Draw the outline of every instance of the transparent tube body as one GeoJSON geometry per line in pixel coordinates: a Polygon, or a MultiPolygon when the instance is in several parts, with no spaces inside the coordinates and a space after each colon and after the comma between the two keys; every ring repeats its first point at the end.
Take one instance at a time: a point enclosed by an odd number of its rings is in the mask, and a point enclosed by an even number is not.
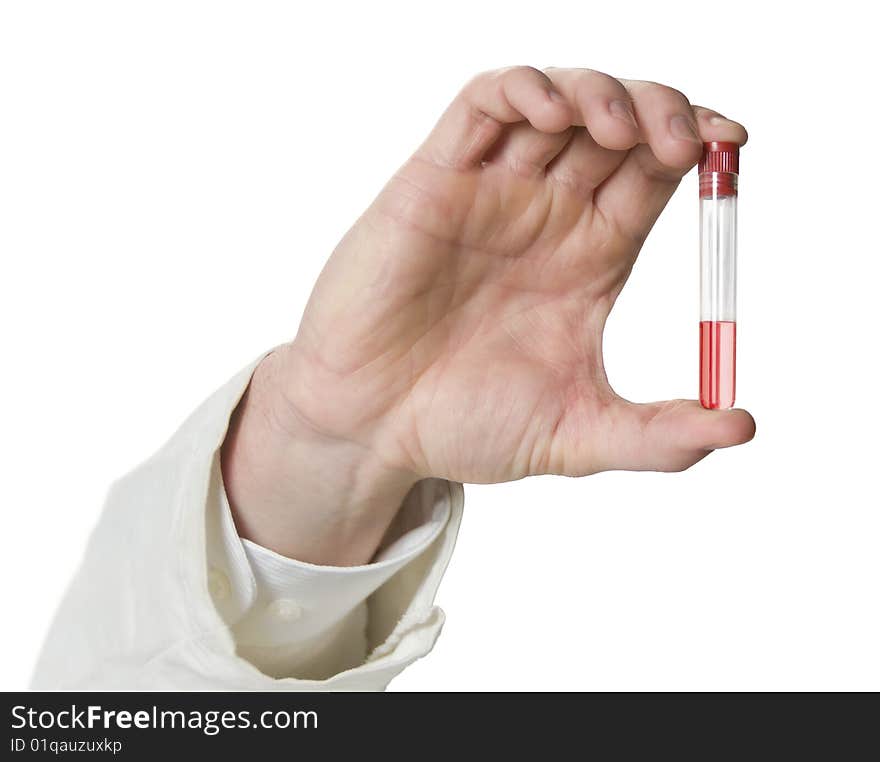
{"type": "Polygon", "coordinates": [[[700,401],[703,407],[713,409],[725,409],[733,407],[735,399],[736,375],[736,274],[737,244],[737,175],[729,172],[707,172],[700,175],[700,259],[701,273],[700,344],[700,401]]]}

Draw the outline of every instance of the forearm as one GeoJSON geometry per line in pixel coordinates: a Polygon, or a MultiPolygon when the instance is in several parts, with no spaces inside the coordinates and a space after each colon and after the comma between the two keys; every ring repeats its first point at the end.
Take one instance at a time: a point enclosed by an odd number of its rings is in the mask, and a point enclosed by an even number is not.
{"type": "Polygon", "coordinates": [[[290,369],[285,347],[267,356],[256,369],[248,390],[235,411],[222,450],[222,474],[239,535],[287,557],[314,564],[333,566],[352,566],[370,562],[404,498],[418,478],[413,473],[389,467],[375,451],[352,438],[330,437],[316,431],[291,403],[284,391],[290,369]]]}

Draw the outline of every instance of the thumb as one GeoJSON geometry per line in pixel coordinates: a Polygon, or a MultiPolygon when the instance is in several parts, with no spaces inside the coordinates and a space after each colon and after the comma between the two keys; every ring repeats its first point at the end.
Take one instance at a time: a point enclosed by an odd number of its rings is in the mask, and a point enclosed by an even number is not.
{"type": "Polygon", "coordinates": [[[755,421],[748,412],[740,409],[724,410],[705,410],[696,400],[673,400],[644,404],[636,404],[620,398],[607,409],[607,470],[636,470],[681,471],[691,466],[716,449],[738,445],[749,441],[755,436],[755,421]]]}

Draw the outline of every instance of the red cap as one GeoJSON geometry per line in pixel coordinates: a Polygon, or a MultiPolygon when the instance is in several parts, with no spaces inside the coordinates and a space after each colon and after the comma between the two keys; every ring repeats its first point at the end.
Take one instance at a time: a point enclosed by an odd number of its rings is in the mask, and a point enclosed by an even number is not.
{"type": "Polygon", "coordinates": [[[732,142],[712,141],[704,143],[704,151],[699,164],[699,172],[730,172],[739,174],[739,145],[732,142]]]}
{"type": "Polygon", "coordinates": [[[714,195],[723,196],[737,195],[736,178],[739,172],[739,145],[732,142],[718,141],[704,142],[704,151],[699,163],[698,169],[700,176],[700,198],[710,198],[714,195]],[[715,176],[715,186],[713,194],[713,177],[711,173],[720,173],[715,176]],[[709,176],[704,178],[704,172],[709,176]]]}

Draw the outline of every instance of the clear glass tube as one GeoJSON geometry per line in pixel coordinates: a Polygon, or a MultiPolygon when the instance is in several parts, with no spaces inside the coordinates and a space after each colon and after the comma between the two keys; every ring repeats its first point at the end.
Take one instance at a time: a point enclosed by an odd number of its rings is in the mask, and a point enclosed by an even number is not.
{"type": "MultiPolygon", "coordinates": [[[[737,169],[738,159],[713,156],[708,145],[700,170],[700,247],[701,281],[700,336],[700,401],[703,407],[713,409],[728,409],[734,406],[736,381],[736,311],[737,199],[738,171],[702,171],[718,169],[737,169]]],[[[728,144],[709,144],[713,146],[728,144]]]]}

